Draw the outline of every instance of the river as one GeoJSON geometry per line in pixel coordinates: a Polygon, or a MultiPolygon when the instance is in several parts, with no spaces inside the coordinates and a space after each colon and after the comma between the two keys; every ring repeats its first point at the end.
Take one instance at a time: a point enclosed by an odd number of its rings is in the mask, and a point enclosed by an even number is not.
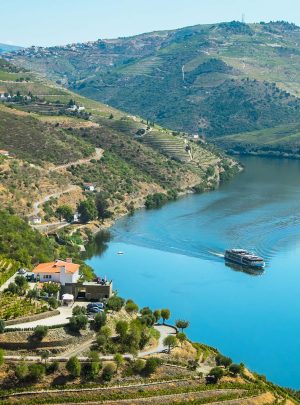
{"type": "Polygon", "coordinates": [[[187,333],[190,338],[216,347],[223,353],[233,358],[234,362],[243,362],[254,371],[266,375],[269,380],[282,385],[300,389],[300,162],[295,160],[271,159],[249,157],[241,159],[246,169],[228,183],[221,186],[219,190],[199,195],[191,195],[169,204],[158,210],[141,210],[133,216],[120,219],[112,229],[112,239],[105,243],[100,236],[96,251],[90,252],[91,258],[87,261],[99,275],[113,279],[114,287],[122,297],[132,298],[141,306],[156,308],[167,307],[171,309],[173,319],[187,319],[191,322],[187,333]],[[225,249],[234,247],[247,248],[266,258],[267,267],[262,275],[251,275],[225,265],[222,255],[225,249]],[[123,251],[125,255],[117,255],[117,251],[123,251]]]}

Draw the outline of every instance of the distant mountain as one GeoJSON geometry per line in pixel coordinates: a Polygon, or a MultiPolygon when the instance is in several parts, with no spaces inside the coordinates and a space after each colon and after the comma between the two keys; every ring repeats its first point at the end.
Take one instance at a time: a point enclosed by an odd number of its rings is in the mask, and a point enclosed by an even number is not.
{"type": "MultiPolygon", "coordinates": [[[[300,28],[284,21],[254,24],[247,24],[234,21],[229,23],[201,25],[174,30],[149,33],[127,38],[120,38],[112,40],[102,40],[81,44],[73,44],[61,47],[43,48],[34,47],[20,51],[12,55],[14,62],[54,78],[82,95],[101,101],[131,113],[141,115],[160,124],[179,131],[198,132],[214,139],[231,135],[298,123],[300,119],[300,33],[300,28]]],[[[299,152],[300,139],[293,137],[293,149],[299,152]]],[[[250,145],[254,138],[249,134],[245,141],[250,145]]],[[[282,147],[277,143],[276,148],[282,147]]]]}
{"type": "Polygon", "coordinates": [[[17,51],[22,49],[22,47],[18,46],[4,44],[0,43],[0,54],[7,53],[5,52],[10,52],[17,51]]]}

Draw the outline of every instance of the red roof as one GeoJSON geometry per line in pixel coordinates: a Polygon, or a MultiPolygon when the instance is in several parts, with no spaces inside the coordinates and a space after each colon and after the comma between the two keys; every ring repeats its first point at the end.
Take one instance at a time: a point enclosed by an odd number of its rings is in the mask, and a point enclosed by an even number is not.
{"type": "Polygon", "coordinates": [[[60,273],[61,271],[61,267],[65,267],[66,271],[66,273],[70,273],[72,274],[76,273],[79,269],[80,265],[78,264],[68,262],[60,260],[56,260],[56,261],[48,263],[42,263],[37,266],[33,269],[33,273],[37,274],[40,273],[60,273]]]}

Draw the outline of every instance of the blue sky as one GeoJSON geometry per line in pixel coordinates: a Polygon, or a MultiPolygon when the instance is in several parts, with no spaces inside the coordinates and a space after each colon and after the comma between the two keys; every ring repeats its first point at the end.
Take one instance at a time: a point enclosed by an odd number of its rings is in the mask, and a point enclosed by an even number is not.
{"type": "Polygon", "coordinates": [[[157,30],[174,28],[203,23],[237,20],[241,19],[244,12],[246,22],[256,22],[282,19],[300,24],[300,0],[156,0],[8,0],[10,1],[0,0],[0,13],[1,17],[0,42],[28,46],[33,44],[42,46],[80,42],[102,38],[110,38],[130,35],[157,30]]]}

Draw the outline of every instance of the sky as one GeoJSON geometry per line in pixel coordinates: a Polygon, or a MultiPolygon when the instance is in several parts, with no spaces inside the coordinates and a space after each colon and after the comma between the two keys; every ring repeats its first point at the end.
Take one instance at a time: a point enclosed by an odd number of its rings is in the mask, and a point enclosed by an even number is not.
{"type": "Polygon", "coordinates": [[[1,25],[0,30],[0,43],[12,44],[24,46],[37,45],[43,46],[60,45],[77,42],[85,42],[91,40],[120,37],[158,30],[178,28],[192,25],[225,21],[241,20],[244,13],[246,22],[254,22],[276,20],[285,20],[300,25],[300,0],[156,0],[8,0],[0,0],[1,25]]]}

